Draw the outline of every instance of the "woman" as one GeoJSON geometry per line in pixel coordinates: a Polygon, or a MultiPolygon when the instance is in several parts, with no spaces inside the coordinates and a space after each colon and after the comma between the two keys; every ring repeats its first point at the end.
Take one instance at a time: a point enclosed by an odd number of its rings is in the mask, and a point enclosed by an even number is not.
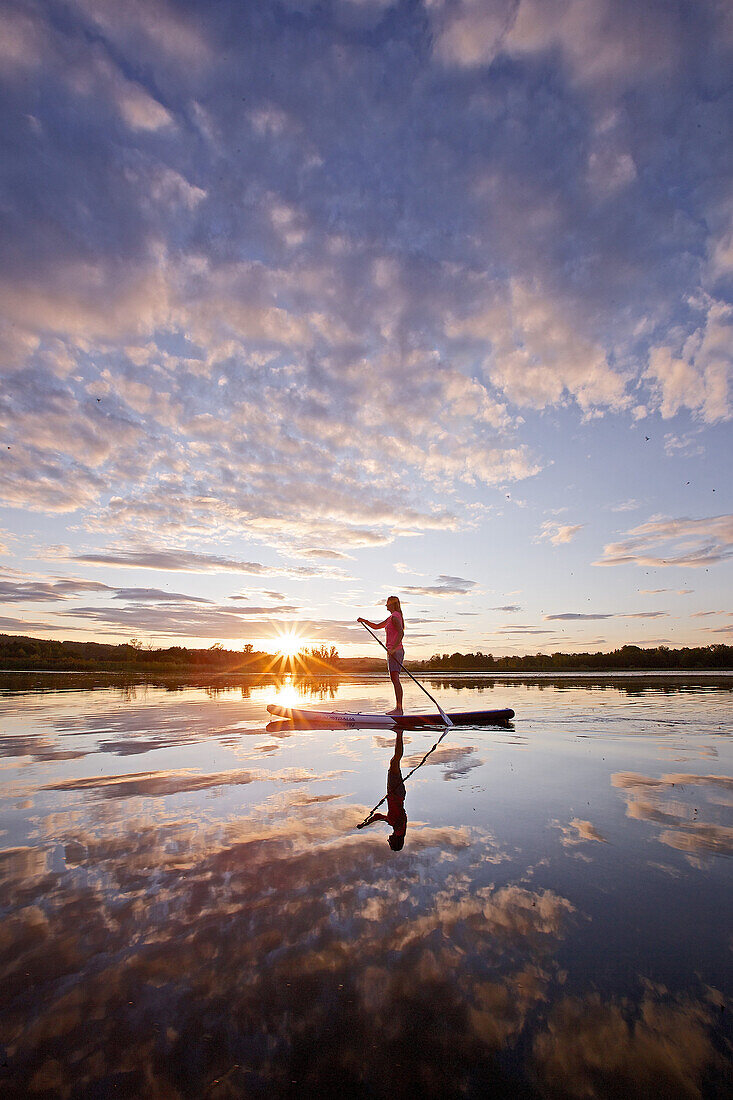
{"type": "Polygon", "coordinates": [[[386,629],[386,646],[388,654],[388,669],[395,693],[396,704],[394,709],[386,713],[400,716],[403,712],[402,708],[403,692],[400,680],[400,671],[404,661],[404,650],[402,643],[405,627],[399,598],[391,595],[385,603],[390,616],[381,623],[375,623],[361,617],[357,621],[366,625],[373,629],[386,629]]]}

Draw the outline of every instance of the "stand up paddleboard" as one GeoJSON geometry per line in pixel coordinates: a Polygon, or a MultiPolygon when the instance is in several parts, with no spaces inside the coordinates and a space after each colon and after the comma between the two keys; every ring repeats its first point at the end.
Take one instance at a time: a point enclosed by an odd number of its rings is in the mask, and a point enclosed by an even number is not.
{"type": "MultiPolygon", "coordinates": [[[[391,715],[320,711],[285,707],[269,704],[267,708],[268,712],[277,718],[289,721],[301,727],[319,728],[333,726],[343,726],[357,728],[392,729],[396,728],[410,729],[428,726],[444,725],[438,713],[391,715]]],[[[460,712],[450,712],[448,716],[454,726],[474,726],[504,724],[514,717],[514,710],[507,708],[498,710],[487,710],[460,712]]]]}

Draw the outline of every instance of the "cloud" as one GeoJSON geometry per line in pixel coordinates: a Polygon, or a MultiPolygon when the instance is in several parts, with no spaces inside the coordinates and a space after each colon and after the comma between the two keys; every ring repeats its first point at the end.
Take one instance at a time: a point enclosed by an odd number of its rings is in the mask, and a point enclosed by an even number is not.
{"type": "Polygon", "coordinates": [[[266,566],[259,562],[238,560],[222,556],[191,551],[147,548],[138,550],[126,549],[85,553],[71,556],[71,561],[98,566],[110,566],[196,573],[222,572],[233,573],[244,573],[254,576],[266,576],[281,575],[299,578],[326,575],[336,575],[332,570],[315,567],[288,567],[266,566]]]}
{"type": "Polygon", "coordinates": [[[47,621],[36,621],[29,619],[23,619],[6,616],[0,616],[0,631],[6,631],[12,634],[28,635],[29,633],[38,634],[47,634],[53,627],[51,623],[47,621]]]}
{"type": "Polygon", "coordinates": [[[403,586],[401,592],[414,596],[450,597],[468,594],[479,582],[446,575],[439,575],[434,586],[403,586]]]}
{"type": "Polygon", "coordinates": [[[99,593],[115,591],[104,583],[78,578],[44,581],[0,581],[0,603],[55,602],[68,600],[70,597],[86,593],[99,593]]]}
{"type": "Polygon", "coordinates": [[[665,617],[669,617],[669,612],[656,611],[654,612],[619,613],[616,617],[620,618],[637,619],[653,619],[665,617]]]}
{"type": "Polygon", "coordinates": [[[543,615],[543,620],[548,621],[558,620],[565,621],[585,621],[602,620],[615,618],[626,619],[653,619],[665,617],[669,617],[669,612],[655,611],[653,612],[644,612],[626,613],[622,612],[610,613],[570,613],[548,614],[543,615]]]}
{"type": "Polygon", "coordinates": [[[302,617],[301,608],[297,605],[278,604],[274,606],[233,607],[206,602],[202,606],[189,602],[156,602],[151,606],[145,601],[131,603],[123,607],[105,606],[87,606],[64,609],[64,617],[67,622],[95,624],[97,629],[123,637],[146,632],[160,638],[214,639],[239,642],[251,638],[270,639],[274,645],[280,633],[296,630],[305,645],[315,642],[335,643],[360,641],[364,633],[351,622],[335,620],[315,620],[302,617]]]}
{"type": "Polygon", "coordinates": [[[411,566],[408,564],[400,562],[396,562],[392,564],[395,571],[401,574],[408,574],[414,576],[426,576],[426,574],[418,572],[411,566]]]}
{"type": "Polygon", "coordinates": [[[654,72],[667,70],[677,59],[683,27],[666,17],[663,9],[649,8],[646,20],[639,20],[629,11],[610,4],[610,0],[588,0],[565,3],[555,0],[460,0],[456,5],[433,5],[436,34],[435,51],[444,63],[465,68],[490,65],[500,54],[519,60],[558,52],[564,67],[573,79],[590,88],[603,87],[606,92],[632,84],[654,72]]]}
{"type": "Polygon", "coordinates": [[[506,605],[493,607],[489,610],[500,611],[508,613],[515,613],[522,610],[521,605],[512,604],[506,605]]]}
{"type": "MultiPolygon", "coordinates": [[[[517,279],[510,282],[508,288],[488,286],[484,289],[484,300],[473,314],[453,315],[447,323],[446,333],[451,339],[472,341],[491,349],[484,359],[485,369],[495,387],[517,405],[537,409],[566,403],[572,397],[586,414],[605,408],[620,410],[629,405],[625,377],[610,366],[603,348],[585,336],[571,321],[573,310],[570,302],[556,301],[547,293],[517,279]]],[[[487,199],[496,199],[493,183],[488,189],[487,199]]]]}
{"type": "MultiPolygon", "coordinates": [[[[573,418],[618,414],[622,425],[645,413],[669,418],[670,435],[684,441],[688,411],[706,425],[730,415],[731,229],[726,173],[719,170],[719,150],[733,144],[724,88],[731,61],[731,30],[721,4],[655,4],[643,12],[604,0],[462,0],[426,5],[289,2],[271,10],[230,2],[194,10],[160,0],[117,7],[111,0],[82,0],[62,10],[36,3],[11,5],[0,53],[7,156],[0,284],[3,449],[0,494],[11,508],[69,517],[69,528],[121,546],[183,546],[231,561],[242,541],[276,551],[324,564],[405,537],[460,530],[487,516],[472,509],[505,483],[530,479],[551,461],[549,435],[535,430],[535,409],[573,418]]],[[[558,546],[581,528],[558,523],[540,536],[558,546]]]]}
{"type": "Polygon", "coordinates": [[[202,597],[197,597],[175,592],[168,592],[159,589],[143,588],[118,588],[115,593],[114,599],[127,600],[138,602],[164,602],[187,603],[212,604],[212,600],[202,597]]]}
{"type": "Polygon", "coordinates": [[[700,456],[704,454],[705,449],[699,438],[699,428],[698,431],[685,434],[681,437],[673,433],[666,433],[664,439],[664,447],[665,453],[668,457],[672,457],[676,455],[687,457],[700,456]]]}
{"type": "Polygon", "coordinates": [[[684,517],[675,519],[653,519],[630,530],[622,541],[604,546],[603,557],[593,564],[608,566],[631,564],[642,566],[703,568],[728,560],[733,554],[733,514],[697,519],[684,517]],[[650,551],[668,547],[664,557],[650,551]]]}
{"type": "Polygon", "coordinates": [[[514,627],[506,626],[501,628],[494,632],[499,635],[553,635],[557,632],[550,630],[542,629],[530,626],[523,625],[514,627]]]}
{"type": "Polygon", "coordinates": [[[554,521],[545,521],[542,525],[542,530],[536,541],[547,539],[554,545],[559,545],[567,543],[571,541],[579,531],[583,529],[584,524],[568,525],[564,525],[554,521]]]}
{"type": "Polygon", "coordinates": [[[552,615],[544,615],[543,619],[549,621],[555,620],[568,621],[588,621],[608,619],[616,617],[614,613],[561,613],[552,615]]]}
{"type": "Polygon", "coordinates": [[[329,548],[308,547],[291,551],[296,557],[311,557],[335,560],[353,560],[353,555],[329,548]]]}
{"type": "Polygon", "coordinates": [[[640,594],[648,594],[652,595],[675,592],[678,595],[687,595],[692,594],[694,590],[688,589],[658,588],[660,589],[639,589],[640,594]]]}
{"type": "MultiPolygon", "coordinates": [[[[262,589],[264,590],[259,590],[261,594],[272,600],[279,601],[283,601],[287,598],[284,593],[278,591],[262,589]]],[[[229,600],[241,601],[248,600],[251,598],[249,593],[240,593],[228,596],[229,600]]]]}
{"type": "MultiPolygon", "coordinates": [[[[706,424],[729,419],[732,413],[731,392],[733,385],[733,310],[728,303],[713,301],[709,306],[703,323],[686,341],[680,355],[675,355],[673,349],[667,346],[653,348],[650,353],[648,369],[645,376],[652,386],[659,411],[664,419],[671,419],[683,408],[693,410],[706,424]]],[[[690,436],[681,442],[670,436],[665,446],[669,453],[682,449],[687,453],[700,453],[699,445],[690,446],[690,436]]]]}

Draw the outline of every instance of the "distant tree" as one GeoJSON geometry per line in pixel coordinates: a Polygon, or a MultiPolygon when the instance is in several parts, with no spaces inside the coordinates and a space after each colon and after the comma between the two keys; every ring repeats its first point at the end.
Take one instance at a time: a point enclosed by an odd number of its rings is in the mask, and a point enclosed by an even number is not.
{"type": "Polygon", "coordinates": [[[303,650],[299,655],[306,662],[310,659],[327,663],[333,663],[339,660],[338,650],[334,646],[328,647],[324,645],[318,648],[312,648],[303,650]]]}

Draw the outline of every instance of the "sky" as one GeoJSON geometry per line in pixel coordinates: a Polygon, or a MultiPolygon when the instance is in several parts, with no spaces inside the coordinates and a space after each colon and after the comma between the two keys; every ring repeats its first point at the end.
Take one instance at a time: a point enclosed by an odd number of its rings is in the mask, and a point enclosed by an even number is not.
{"type": "Polygon", "coordinates": [[[5,0],[0,11],[0,317],[0,632],[48,638],[276,649],[282,632],[353,655],[380,653],[355,618],[381,619],[388,594],[403,600],[408,658],[455,651],[501,654],[612,649],[624,644],[681,646],[733,643],[731,441],[733,358],[733,6],[723,0],[219,0],[5,0]]]}

